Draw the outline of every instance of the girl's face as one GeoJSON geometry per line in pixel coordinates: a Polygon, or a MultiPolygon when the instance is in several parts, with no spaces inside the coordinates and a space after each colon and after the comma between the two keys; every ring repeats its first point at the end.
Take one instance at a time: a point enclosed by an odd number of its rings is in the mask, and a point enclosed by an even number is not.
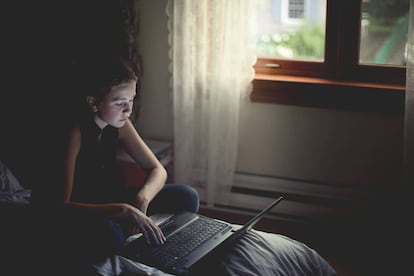
{"type": "Polygon", "coordinates": [[[102,129],[109,124],[114,127],[120,128],[125,124],[132,112],[133,104],[134,97],[136,96],[136,81],[130,81],[113,87],[108,94],[103,97],[101,101],[97,103],[93,107],[95,114],[95,121],[100,128],[102,129]]]}

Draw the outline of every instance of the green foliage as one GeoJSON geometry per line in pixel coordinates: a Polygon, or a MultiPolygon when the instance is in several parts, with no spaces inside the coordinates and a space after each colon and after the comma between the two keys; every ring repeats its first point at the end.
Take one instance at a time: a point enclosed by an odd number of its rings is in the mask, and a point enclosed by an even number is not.
{"type": "Polygon", "coordinates": [[[305,24],[294,33],[290,36],[288,40],[284,42],[284,46],[285,46],[293,50],[296,56],[306,58],[318,59],[322,59],[324,54],[324,44],[325,38],[324,29],[322,25],[318,24],[313,24],[309,22],[305,24]]]}
{"type": "Polygon", "coordinates": [[[375,1],[365,3],[368,13],[364,14],[364,18],[368,19],[370,23],[370,28],[371,32],[382,33],[388,33],[392,31],[394,25],[398,24],[402,20],[404,15],[408,14],[409,9],[410,5],[410,0],[382,0],[373,2],[375,1]]]}
{"type": "MultiPolygon", "coordinates": [[[[401,15],[407,13],[409,9],[410,4],[410,0],[378,0],[376,1],[369,1],[364,4],[369,6],[370,13],[373,18],[382,19],[386,18],[391,21],[398,19],[401,15]]],[[[381,23],[385,24],[388,22],[384,21],[381,23]]]]}
{"type": "Polygon", "coordinates": [[[312,22],[304,22],[295,32],[291,33],[270,35],[261,37],[258,43],[258,48],[259,56],[264,56],[284,58],[302,58],[318,60],[323,59],[324,53],[325,30],[323,25],[312,22]]]}

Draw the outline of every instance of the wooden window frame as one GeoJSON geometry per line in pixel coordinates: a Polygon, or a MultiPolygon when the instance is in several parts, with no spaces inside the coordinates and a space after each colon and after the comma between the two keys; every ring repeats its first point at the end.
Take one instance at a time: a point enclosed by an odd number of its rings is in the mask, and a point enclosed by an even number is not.
{"type": "Polygon", "coordinates": [[[405,88],[405,66],[383,66],[363,65],[359,64],[360,23],[361,5],[362,1],[352,0],[327,0],[325,58],[325,62],[296,61],[284,59],[275,59],[259,58],[254,66],[256,74],[251,97],[252,101],[304,105],[333,108],[339,108],[350,107],[356,104],[358,110],[365,109],[357,103],[361,97],[372,94],[373,100],[382,103],[381,107],[377,106],[373,109],[368,105],[373,103],[367,102],[366,110],[376,110],[400,114],[401,105],[403,101],[405,88]],[[336,94],[350,93],[345,97],[349,102],[341,106],[329,101],[321,104],[320,100],[312,104],[308,94],[316,90],[321,91],[317,99],[323,99],[323,95],[328,93],[327,98],[335,99],[335,92],[340,91],[336,94]],[[302,100],[301,94],[306,94],[306,100],[302,100]],[[376,97],[374,91],[380,91],[376,97]],[[309,93],[304,93],[307,89],[309,93]]]}

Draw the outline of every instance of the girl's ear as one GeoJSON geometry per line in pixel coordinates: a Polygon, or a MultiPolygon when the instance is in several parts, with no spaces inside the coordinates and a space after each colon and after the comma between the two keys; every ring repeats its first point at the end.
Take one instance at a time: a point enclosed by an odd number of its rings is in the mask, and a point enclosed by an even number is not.
{"type": "Polygon", "coordinates": [[[86,99],[86,103],[87,101],[88,106],[90,106],[93,112],[97,112],[98,111],[97,104],[95,97],[91,96],[87,96],[86,99]]]}

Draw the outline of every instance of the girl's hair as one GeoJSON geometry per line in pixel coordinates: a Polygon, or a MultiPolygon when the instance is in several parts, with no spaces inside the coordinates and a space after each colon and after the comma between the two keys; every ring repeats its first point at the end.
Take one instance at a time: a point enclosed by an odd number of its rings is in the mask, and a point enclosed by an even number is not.
{"type": "Polygon", "coordinates": [[[138,81],[138,78],[132,67],[130,63],[123,59],[116,59],[112,60],[103,60],[99,61],[94,64],[95,70],[91,71],[87,81],[91,85],[87,85],[86,90],[86,96],[91,96],[95,97],[97,101],[100,101],[103,97],[109,93],[112,87],[131,81],[138,81]]]}
{"type": "Polygon", "coordinates": [[[137,75],[134,71],[132,65],[127,61],[123,59],[108,59],[96,61],[96,58],[93,61],[89,60],[79,65],[78,69],[74,75],[77,80],[77,88],[72,95],[73,105],[72,113],[73,122],[83,121],[84,118],[92,115],[90,108],[86,101],[86,96],[93,96],[97,102],[101,101],[111,90],[111,88],[133,80],[139,82],[137,75]]]}

